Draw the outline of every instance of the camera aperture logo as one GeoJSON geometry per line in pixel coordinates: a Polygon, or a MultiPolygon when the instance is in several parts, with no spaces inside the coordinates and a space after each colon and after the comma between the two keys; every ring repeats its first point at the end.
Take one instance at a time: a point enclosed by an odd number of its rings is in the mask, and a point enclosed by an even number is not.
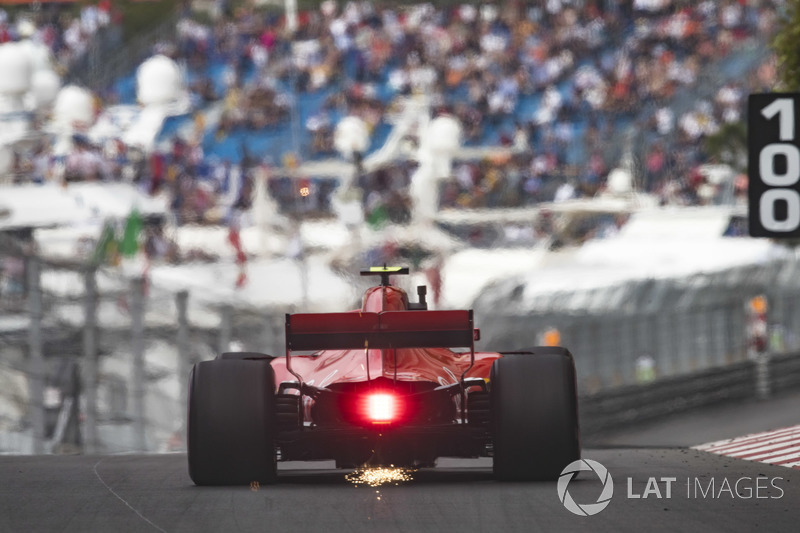
{"type": "Polygon", "coordinates": [[[611,475],[603,465],[596,461],[588,459],[581,459],[568,464],[561,473],[557,484],[557,488],[559,499],[568,511],[580,516],[591,516],[599,513],[608,506],[612,498],[614,489],[611,475]],[[590,503],[580,504],[574,501],[568,490],[568,486],[579,471],[590,471],[597,475],[600,480],[603,484],[603,488],[596,502],[590,503]]]}

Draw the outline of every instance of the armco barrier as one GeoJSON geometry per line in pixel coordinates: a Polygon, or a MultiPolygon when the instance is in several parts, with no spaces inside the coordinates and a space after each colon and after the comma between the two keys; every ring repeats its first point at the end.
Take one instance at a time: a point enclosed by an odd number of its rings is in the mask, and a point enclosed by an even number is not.
{"type": "Polygon", "coordinates": [[[794,390],[800,390],[800,354],[786,354],[788,355],[773,356],[770,360],[770,365],[769,365],[771,388],[772,393],[779,393],[794,390]]]}
{"type": "MultiPolygon", "coordinates": [[[[756,398],[756,364],[752,361],[745,361],[734,364],[687,375],[666,378],[647,384],[620,387],[581,396],[579,401],[581,432],[584,437],[589,437],[632,424],[642,422],[704,406],[727,401],[738,401],[756,398]]],[[[800,389],[800,354],[772,355],[769,360],[769,382],[771,394],[800,389]]]]}

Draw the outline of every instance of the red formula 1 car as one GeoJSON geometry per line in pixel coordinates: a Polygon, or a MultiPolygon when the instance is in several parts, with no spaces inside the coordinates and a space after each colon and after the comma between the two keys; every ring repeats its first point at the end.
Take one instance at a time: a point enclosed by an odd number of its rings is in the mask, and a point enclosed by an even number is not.
{"type": "Polygon", "coordinates": [[[409,273],[407,268],[379,267],[362,271],[362,275],[380,275],[381,284],[366,291],[361,309],[351,312],[286,315],[286,357],[247,352],[222,354],[216,359],[195,364],[190,377],[187,441],[190,478],[198,485],[222,485],[276,482],[276,461],[335,460],[338,467],[351,468],[366,465],[432,467],[438,457],[492,457],[495,477],[502,480],[555,480],[566,465],[580,457],[575,370],[572,354],[562,347],[539,347],[512,353],[474,352],[479,333],[474,327],[472,310],[427,310],[424,287],[418,288],[420,302],[411,304],[405,291],[389,283],[390,275],[409,273]]]}

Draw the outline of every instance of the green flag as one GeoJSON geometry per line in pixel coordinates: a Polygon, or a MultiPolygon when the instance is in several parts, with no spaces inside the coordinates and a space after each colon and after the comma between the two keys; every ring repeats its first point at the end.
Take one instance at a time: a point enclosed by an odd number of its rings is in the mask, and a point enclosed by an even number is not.
{"type": "Polygon", "coordinates": [[[92,263],[97,265],[109,262],[117,252],[118,244],[116,238],[114,224],[108,220],[104,225],[94,251],[92,258],[92,263]]]}
{"type": "Polygon", "coordinates": [[[141,216],[135,207],[128,217],[125,226],[122,239],[119,247],[120,253],[124,256],[129,257],[134,255],[137,253],[139,246],[139,237],[141,233],[143,224],[141,216]]]}
{"type": "Polygon", "coordinates": [[[367,224],[369,225],[371,229],[376,230],[381,228],[386,225],[389,220],[389,215],[388,211],[384,205],[380,205],[367,214],[366,219],[367,224]]]}

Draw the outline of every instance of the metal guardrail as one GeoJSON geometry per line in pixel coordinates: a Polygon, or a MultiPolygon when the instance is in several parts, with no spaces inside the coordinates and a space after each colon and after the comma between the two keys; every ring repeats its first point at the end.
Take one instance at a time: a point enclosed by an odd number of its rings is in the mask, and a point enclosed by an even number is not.
{"type": "MultiPolygon", "coordinates": [[[[670,415],[720,403],[742,401],[758,397],[757,383],[758,361],[747,360],[727,366],[685,375],[667,378],[646,384],[621,387],[592,394],[582,395],[579,399],[581,432],[584,437],[593,436],[634,424],[653,420],[670,415]]],[[[769,376],[768,386],[770,395],[800,388],[800,353],[767,356],[769,376]]]]}
{"type": "Polygon", "coordinates": [[[794,390],[800,390],[800,354],[786,354],[788,355],[772,356],[769,367],[771,378],[770,382],[773,393],[779,393],[794,390]]]}

